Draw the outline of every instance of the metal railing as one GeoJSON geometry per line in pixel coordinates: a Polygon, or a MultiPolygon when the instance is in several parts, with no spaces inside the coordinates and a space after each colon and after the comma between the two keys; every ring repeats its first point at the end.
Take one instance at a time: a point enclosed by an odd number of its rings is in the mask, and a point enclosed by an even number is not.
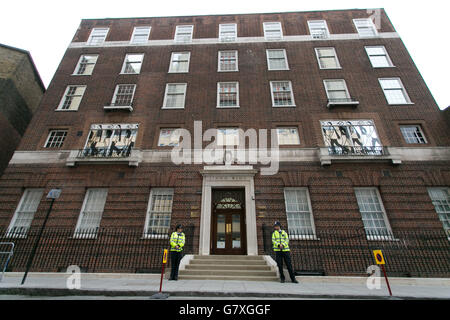
{"type": "Polygon", "coordinates": [[[347,97],[349,98],[331,98],[327,100],[327,104],[328,106],[342,104],[350,104],[355,105],[359,104],[359,101],[356,99],[352,97],[347,97]]]}
{"type": "Polygon", "coordinates": [[[14,252],[14,248],[15,244],[12,242],[0,242],[0,271],[1,269],[0,278],[0,282],[2,281],[4,274],[12,257],[14,252]]]}
{"type": "Polygon", "coordinates": [[[87,148],[78,150],[77,158],[125,158],[130,157],[133,146],[129,145],[119,148],[120,147],[110,148],[112,147],[106,148],[87,148]]]}
{"type": "Polygon", "coordinates": [[[380,156],[387,155],[387,149],[381,146],[372,147],[374,146],[332,146],[328,147],[329,155],[336,156],[380,156]]]}
{"type": "MultiPolygon", "coordinates": [[[[160,272],[161,268],[163,249],[169,248],[170,233],[153,231],[151,235],[144,233],[141,228],[122,228],[114,227],[108,228],[104,227],[93,230],[85,230],[82,234],[74,232],[74,228],[56,228],[48,227],[44,231],[38,245],[30,272],[65,272],[69,266],[76,265],[84,272],[145,273],[155,273],[160,272]]],[[[6,230],[0,230],[1,240],[15,243],[14,254],[10,260],[7,271],[21,272],[25,271],[27,261],[40,228],[31,227],[25,236],[15,237],[6,230]]],[[[185,226],[184,231],[186,238],[186,244],[183,251],[189,254],[193,253],[196,228],[192,226],[185,226]]]]}
{"type": "MultiPolygon", "coordinates": [[[[382,250],[386,263],[386,270],[390,276],[409,277],[450,277],[450,242],[446,233],[443,229],[429,230],[405,230],[389,233],[371,232],[362,228],[335,228],[324,230],[317,229],[315,233],[289,231],[289,245],[291,253],[293,267],[297,274],[313,275],[344,276],[366,276],[368,267],[375,264],[372,250],[382,250]]],[[[275,257],[272,247],[271,237],[274,227],[263,226],[263,249],[265,254],[275,257]]]]}

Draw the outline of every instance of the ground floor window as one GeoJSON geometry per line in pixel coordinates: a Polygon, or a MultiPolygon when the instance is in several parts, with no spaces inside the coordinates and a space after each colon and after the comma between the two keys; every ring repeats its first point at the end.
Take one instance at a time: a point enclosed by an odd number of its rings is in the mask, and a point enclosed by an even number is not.
{"type": "Polygon", "coordinates": [[[449,238],[450,238],[450,195],[449,188],[428,188],[428,192],[437,213],[449,238]]]}
{"type": "Polygon", "coordinates": [[[108,191],[108,189],[92,188],[87,190],[76,228],[74,237],[87,238],[91,238],[96,236],[100,223],[103,213],[108,191]]]}
{"type": "Polygon", "coordinates": [[[144,232],[146,236],[152,236],[165,235],[169,232],[172,210],[173,200],[173,196],[174,192],[173,189],[167,188],[154,188],[151,190],[147,213],[145,228],[144,232]]]}
{"type": "Polygon", "coordinates": [[[308,188],[285,188],[284,192],[285,196],[286,214],[287,216],[288,228],[290,236],[293,237],[315,236],[315,231],[312,211],[309,197],[308,188]]]}
{"type": "Polygon", "coordinates": [[[44,192],[44,189],[26,189],[23,194],[15,213],[8,229],[7,233],[8,237],[25,237],[30,227],[35,214],[39,205],[44,192]]]}

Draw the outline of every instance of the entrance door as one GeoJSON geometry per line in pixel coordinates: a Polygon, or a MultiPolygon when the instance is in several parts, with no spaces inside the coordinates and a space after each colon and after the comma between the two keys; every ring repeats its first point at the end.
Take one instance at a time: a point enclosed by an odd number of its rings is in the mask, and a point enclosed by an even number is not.
{"type": "Polygon", "coordinates": [[[247,253],[246,246],[245,219],[245,209],[243,204],[245,196],[241,190],[213,190],[213,193],[217,193],[212,198],[219,201],[213,201],[212,237],[211,250],[211,254],[234,255],[243,255],[247,253]]]}

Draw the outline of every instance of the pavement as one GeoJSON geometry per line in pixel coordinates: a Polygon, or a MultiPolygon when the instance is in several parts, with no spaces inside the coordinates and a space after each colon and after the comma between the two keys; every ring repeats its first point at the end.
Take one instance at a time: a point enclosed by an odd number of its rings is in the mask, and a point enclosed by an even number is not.
{"type": "MultiPolygon", "coordinates": [[[[215,280],[183,280],[173,281],[163,280],[162,292],[172,299],[195,299],[242,298],[251,299],[255,298],[268,299],[365,299],[378,300],[397,299],[450,300],[450,279],[424,278],[390,278],[389,282],[394,297],[390,297],[384,278],[380,278],[380,287],[370,290],[367,285],[368,277],[315,277],[297,276],[298,284],[291,283],[287,278],[286,283],[272,282],[215,280]]],[[[57,297],[66,298],[72,296],[107,299],[117,297],[123,297],[140,299],[145,298],[156,298],[155,294],[159,292],[160,280],[160,275],[154,274],[97,274],[82,273],[77,283],[73,275],[64,273],[29,273],[25,283],[21,285],[23,273],[10,272],[5,274],[0,284],[0,300],[8,299],[12,296],[21,297],[57,297]]]]}

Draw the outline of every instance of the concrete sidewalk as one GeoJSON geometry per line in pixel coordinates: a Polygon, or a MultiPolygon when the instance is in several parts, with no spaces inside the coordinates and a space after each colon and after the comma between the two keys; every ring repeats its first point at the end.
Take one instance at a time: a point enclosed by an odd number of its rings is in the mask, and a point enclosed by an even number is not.
{"type": "MultiPolygon", "coordinates": [[[[163,280],[163,293],[167,293],[171,296],[184,297],[189,300],[198,297],[238,297],[293,298],[354,299],[389,299],[389,294],[383,277],[381,281],[381,289],[369,290],[366,285],[367,278],[359,277],[296,277],[300,284],[274,282],[236,281],[214,280],[183,280],[173,281],[163,280]]],[[[0,295],[66,296],[72,295],[81,296],[151,296],[159,291],[160,275],[152,274],[81,274],[81,289],[68,289],[67,284],[70,275],[63,273],[29,273],[25,285],[20,285],[24,273],[6,273],[0,284],[0,295]]],[[[404,278],[390,278],[390,284],[394,297],[402,299],[450,299],[450,279],[404,278]]]]}

